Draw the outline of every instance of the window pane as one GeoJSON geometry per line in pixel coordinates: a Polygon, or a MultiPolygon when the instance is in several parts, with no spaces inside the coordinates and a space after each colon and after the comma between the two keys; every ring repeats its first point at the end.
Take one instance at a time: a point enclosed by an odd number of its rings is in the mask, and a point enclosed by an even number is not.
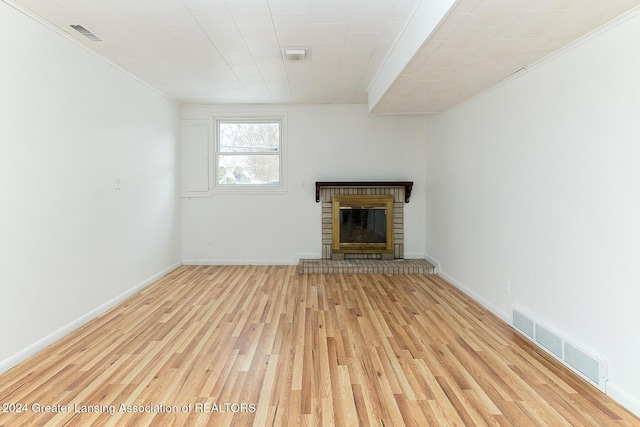
{"type": "Polygon", "coordinates": [[[220,152],[278,152],[280,147],[280,122],[248,123],[226,122],[219,122],[219,146],[220,152]]]}
{"type": "Polygon", "coordinates": [[[218,184],[228,185],[243,184],[271,184],[278,185],[280,180],[279,159],[279,155],[225,155],[223,154],[218,156],[218,184]]]}

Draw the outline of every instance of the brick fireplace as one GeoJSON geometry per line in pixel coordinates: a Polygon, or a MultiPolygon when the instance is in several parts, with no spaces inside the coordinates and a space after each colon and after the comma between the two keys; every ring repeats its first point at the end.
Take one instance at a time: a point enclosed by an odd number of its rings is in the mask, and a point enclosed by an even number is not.
{"type": "MultiPolygon", "coordinates": [[[[298,274],[433,274],[437,271],[434,265],[423,259],[404,259],[404,206],[409,202],[413,183],[408,181],[392,182],[316,182],[316,202],[321,203],[322,215],[322,259],[300,259],[298,266],[298,274]],[[376,237],[371,240],[372,246],[356,247],[351,250],[334,250],[336,243],[334,219],[339,211],[334,204],[336,200],[340,203],[346,203],[357,209],[380,208],[384,199],[385,211],[385,221],[391,220],[391,227],[385,222],[384,238],[376,237]],[[385,245],[377,247],[383,240],[385,245]],[[391,242],[390,247],[385,246],[391,242]],[[363,202],[358,198],[363,197],[363,202]],[[390,205],[385,204],[390,200],[390,205]]],[[[375,226],[361,226],[353,232],[357,235],[370,233],[379,234],[383,228],[379,223],[381,214],[375,213],[372,218],[368,213],[368,221],[375,221],[375,226]]],[[[362,217],[364,213],[356,213],[356,217],[362,217]]],[[[350,237],[346,243],[353,243],[350,237]]]]}
{"type": "MultiPolygon", "coordinates": [[[[404,181],[400,182],[316,182],[316,201],[321,203],[322,215],[322,259],[342,260],[347,259],[372,259],[391,260],[404,258],[404,206],[409,200],[413,182],[404,181]],[[359,211],[371,209],[385,209],[384,217],[387,222],[384,226],[386,231],[384,243],[376,242],[365,242],[361,244],[350,243],[340,244],[340,237],[335,234],[339,232],[338,220],[341,210],[345,208],[345,203],[350,206],[345,209],[357,209],[351,216],[360,215],[359,211]],[[342,204],[341,209],[335,205],[342,204]]],[[[384,216],[377,213],[376,217],[384,216]]]]}

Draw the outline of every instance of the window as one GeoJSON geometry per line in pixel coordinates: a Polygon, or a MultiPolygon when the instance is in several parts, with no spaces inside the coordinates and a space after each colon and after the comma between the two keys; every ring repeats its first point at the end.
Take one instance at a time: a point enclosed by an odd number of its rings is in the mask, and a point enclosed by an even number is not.
{"type": "Polygon", "coordinates": [[[248,119],[216,119],[216,143],[215,186],[221,190],[250,188],[255,189],[259,188],[283,190],[283,161],[282,157],[283,139],[283,118],[250,118],[248,119]]]}

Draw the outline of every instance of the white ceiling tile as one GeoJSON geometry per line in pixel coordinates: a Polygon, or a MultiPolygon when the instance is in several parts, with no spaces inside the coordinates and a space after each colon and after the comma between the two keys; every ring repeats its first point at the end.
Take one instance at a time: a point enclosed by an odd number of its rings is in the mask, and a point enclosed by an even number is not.
{"type": "Polygon", "coordinates": [[[468,14],[472,12],[481,2],[483,0],[459,0],[455,7],[455,12],[457,13],[464,14],[468,14]]]}
{"type": "Polygon", "coordinates": [[[286,94],[290,95],[290,88],[288,83],[286,80],[282,81],[270,81],[265,79],[265,83],[269,90],[273,97],[274,96],[279,95],[286,94]]]}
{"type": "Polygon", "coordinates": [[[387,11],[381,11],[374,10],[370,11],[353,11],[350,17],[348,31],[351,32],[382,32],[387,21],[389,14],[387,11]]]}
{"type": "Polygon", "coordinates": [[[261,58],[273,58],[277,59],[281,57],[281,50],[277,44],[277,40],[271,42],[247,42],[247,47],[249,51],[254,59],[261,58]]]}
{"type": "Polygon", "coordinates": [[[417,72],[414,72],[410,74],[404,74],[400,77],[407,77],[407,81],[422,82],[427,82],[436,83],[440,81],[445,80],[455,67],[441,67],[437,68],[432,66],[428,66],[423,69],[421,69],[417,72]]]}
{"type": "MultiPolygon", "coordinates": [[[[183,0],[183,2],[188,9],[196,16],[206,14],[215,14],[228,13],[228,9],[226,5],[227,2],[223,0],[183,0]]],[[[129,1],[127,0],[121,0],[124,1],[129,1]]]]}
{"type": "Polygon", "coordinates": [[[530,10],[544,10],[548,11],[561,10],[570,10],[568,9],[578,10],[583,9],[588,6],[586,2],[582,0],[538,0],[532,6],[531,4],[530,10]]]}
{"type": "Polygon", "coordinates": [[[544,13],[528,11],[516,18],[514,22],[509,25],[503,27],[501,31],[495,37],[501,39],[526,38],[535,38],[539,37],[551,29],[544,21],[548,16],[544,13]]]}
{"type": "Polygon", "coordinates": [[[432,40],[444,40],[450,37],[450,36],[455,30],[468,16],[467,14],[455,13],[456,12],[449,14],[446,20],[439,25],[434,32],[430,38],[432,40]]]}
{"type": "Polygon", "coordinates": [[[248,50],[242,51],[237,51],[222,51],[221,53],[226,62],[232,66],[239,65],[255,65],[254,59],[248,50]]]}
{"type": "Polygon", "coordinates": [[[373,78],[374,78],[378,71],[381,60],[377,61],[371,61],[366,68],[363,73],[361,81],[359,87],[358,85],[358,90],[363,90],[366,92],[373,78]]]}
{"type": "Polygon", "coordinates": [[[325,58],[319,59],[314,57],[313,62],[313,71],[314,75],[318,73],[322,74],[329,70],[329,72],[333,71],[337,71],[340,66],[341,62],[341,58],[325,58]]]}
{"type": "MultiPolygon", "coordinates": [[[[462,64],[452,69],[448,69],[447,74],[454,76],[474,76],[474,78],[481,76],[490,75],[493,71],[495,64],[493,60],[485,58],[467,58],[462,64]]],[[[447,76],[441,76],[441,79],[445,79],[447,76]]],[[[465,80],[469,80],[466,77],[465,80]]]]}
{"type": "Polygon", "coordinates": [[[287,83],[286,74],[282,60],[266,59],[262,58],[258,58],[256,61],[256,65],[260,71],[260,74],[265,81],[271,84],[279,83],[285,84],[287,83]]]}
{"type": "Polygon", "coordinates": [[[273,21],[277,34],[290,34],[311,35],[311,20],[309,14],[299,13],[281,13],[277,14],[273,14],[273,21]]]}
{"type": "Polygon", "coordinates": [[[493,61],[497,64],[503,63],[518,54],[528,43],[528,39],[501,39],[497,40],[492,40],[480,49],[468,57],[474,59],[487,59],[493,61]]]}
{"type": "Polygon", "coordinates": [[[356,104],[366,104],[368,100],[368,95],[366,91],[367,90],[357,90],[354,94],[352,98],[351,103],[356,104]]]}
{"type": "Polygon", "coordinates": [[[415,0],[396,0],[393,5],[388,18],[388,22],[391,22],[405,24],[409,18],[415,11],[416,7],[419,2],[415,0]]]}
{"type": "Polygon", "coordinates": [[[391,42],[395,41],[403,27],[403,23],[399,22],[387,22],[384,27],[380,33],[379,40],[382,42],[391,42]]]}
{"type": "Polygon", "coordinates": [[[516,1],[511,0],[502,2],[490,1],[483,1],[471,11],[465,20],[465,24],[470,26],[479,27],[489,26],[490,27],[498,27],[507,25],[513,22],[518,16],[527,11],[536,0],[522,0],[516,1]]]}
{"type": "Polygon", "coordinates": [[[348,23],[351,13],[352,0],[311,0],[311,18],[313,23],[348,23]]]}
{"type": "Polygon", "coordinates": [[[474,51],[479,49],[489,42],[501,31],[502,27],[468,27],[464,25],[459,25],[452,33],[448,39],[442,41],[439,49],[447,51],[474,51]]]}
{"type": "Polygon", "coordinates": [[[231,65],[231,68],[235,75],[239,77],[258,77],[260,82],[262,79],[259,70],[255,64],[239,64],[235,65],[231,65]]]}
{"type": "Polygon", "coordinates": [[[348,24],[344,23],[336,23],[332,24],[324,23],[315,23],[311,25],[312,36],[311,37],[312,43],[321,43],[325,44],[332,43],[344,43],[347,34],[348,24]]]}
{"type": "Polygon", "coordinates": [[[363,68],[367,65],[371,58],[372,51],[366,51],[359,49],[350,49],[344,48],[341,60],[341,64],[357,64],[359,68],[363,68]]]}
{"type": "Polygon", "coordinates": [[[289,83],[287,76],[286,71],[283,66],[282,69],[266,68],[259,68],[261,73],[262,78],[269,87],[274,86],[287,86],[289,83]]]}
{"type": "Polygon", "coordinates": [[[437,69],[454,67],[459,64],[461,60],[470,55],[466,52],[437,50],[421,65],[422,68],[427,69],[437,69]]]}
{"type": "Polygon", "coordinates": [[[292,33],[278,33],[278,37],[279,46],[283,48],[288,47],[308,47],[312,45],[311,34],[310,32],[306,34],[292,33]]]}
{"type": "Polygon", "coordinates": [[[55,24],[69,24],[79,22],[81,16],[77,12],[62,5],[54,1],[47,2],[42,0],[25,0],[20,2],[24,7],[38,15],[39,15],[55,24]]]}
{"type": "Polygon", "coordinates": [[[313,46],[312,53],[314,64],[320,64],[324,61],[329,60],[341,60],[342,54],[344,48],[344,44],[340,43],[314,43],[313,46]]]}
{"type": "Polygon", "coordinates": [[[269,0],[269,6],[272,13],[301,13],[310,14],[311,10],[311,0],[269,0]]]}
{"type": "Polygon", "coordinates": [[[393,0],[353,0],[353,12],[362,11],[382,11],[387,12],[391,11],[394,5],[395,1],[393,0]]]}
{"type": "MultiPolygon", "coordinates": [[[[400,47],[407,20],[424,0],[68,0],[12,0],[32,10],[81,42],[182,103],[365,103],[366,91],[384,59],[391,58],[389,51],[400,47]],[[284,63],[280,49],[289,46],[311,47],[310,58],[302,63],[284,63]],[[102,42],[92,42],[68,27],[70,23],[81,24],[102,38],[102,42]]],[[[399,64],[400,73],[371,112],[428,112],[441,111],[465,100],[639,4],[640,0],[458,0],[451,11],[419,48],[403,56],[412,58],[407,64],[399,64]]]]}
{"type": "Polygon", "coordinates": [[[269,4],[268,0],[227,0],[226,3],[228,9],[234,17],[248,17],[256,15],[266,16],[270,15],[269,4]]]}
{"type": "Polygon", "coordinates": [[[191,13],[184,7],[181,13],[160,13],[154,12],[153,15],[158,21],[162,25],[168,26],[183,25],[191,25],[197,22],[191,13]]]}
{"type": "MultiPolygon", "coordinates": [[[[105,41],[109,41],[113,34],[128,31],[127,27],[118,18],[118,13],[110,13],[108,19],[82,19],[82,21],[77,21],[82,23],[83,27],[102,38],[105,41]]],[[[75,21],[63,21],[69,24],[77,22],[75,21]]]]}
{"type": "Polygon", "coordinates": [[[262,27],[257,26],[253,25],[247,26],[239,26],[239,28],[241,35],[244,40],[246,44],[253,43],[262,43],[260,44],[270,43],[274,46],[278,46],[277,36],[273,27],[268,26],[262,27]]]}
{"type": "Polygon", "coordinates": [[[167,30],[178,43],[180,45],[195,58],[202,58],[221,59],[221,55],[199,25],[190,25],[186,26],[166,26],[167,30]]]}
{"type": "Polygon", "coordinates": [[[425,62],[432,54],[438,50],[444,41],[444,40],[431,39],[425,42],[419,50],[414,56],[411,62],[416,62],[421,64],[425,62]]]}
{"type": "Polygon", "coordinates": [[[269,90],[266,84],[261,80],[254,79],[247,77],[243,77],[239,79],[239,80],[246,90],[255,95],[261,94],[259,96],[263,96],[269,93],[269,90]]]}
{"type": "Polygon", "coordinates": [[[378,42],[378,33],[370,33],[348,32],[347,35],[344,46],[345,49],[358,49],[363,51],[370,55],[375,48],[378,42]]]}
{"type": "Polygon", "coordinates": [[[388,53],[392,46],[392,42],[387,42],[379,41],[376,45],[372,54],[372,59],[376,57],[376,61],[380,60],[378,65],[385,59],[388,53]]]}
{"type": "Polygon", "coordinates": [[[274,26],[270,19],[257,15],[245,16],[247,17],[238,18],[234,16],[235,23],[242,34],[246,37],[252,35],[256,35],[259,37],[264,34],[266,36],[270,36],[274,34],[274,26]]]}
{"type": "Polygon", "coordinates": [[[239,50],[243,50],[247,48],[243,38],[235,23],[231,18],[231,15],[204,15],[198,18],[198,22],[212,42],[220,51],[239,50]]]}

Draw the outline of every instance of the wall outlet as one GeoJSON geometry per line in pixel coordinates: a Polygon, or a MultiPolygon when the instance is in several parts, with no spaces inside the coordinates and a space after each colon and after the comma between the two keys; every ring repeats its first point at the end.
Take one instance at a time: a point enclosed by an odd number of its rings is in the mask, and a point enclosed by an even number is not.
{"type": "Polygon", "coordinates": [[[116,190],[120,190],[121,188],[121,179],[119,177],[115,177],[117,178],[114,178],[114,189],[116,190]]]}
{"type": "Polygon", "coordinates": [[[510,294],[511,288],[511,284],[510,279],[506,278],[504,278],[503,283],[503,289],[506,294],[510,294]]]}

